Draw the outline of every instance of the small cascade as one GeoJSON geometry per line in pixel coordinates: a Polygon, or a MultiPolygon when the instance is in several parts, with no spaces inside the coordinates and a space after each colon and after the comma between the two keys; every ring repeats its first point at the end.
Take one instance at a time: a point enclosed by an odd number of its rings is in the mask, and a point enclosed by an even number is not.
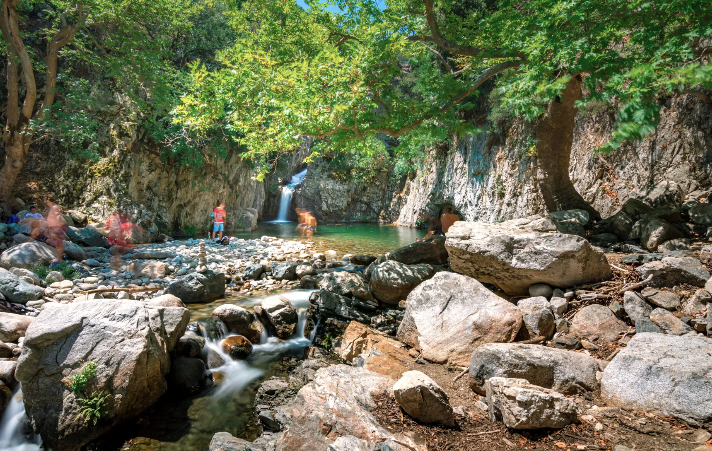
{"type": "Polygon", "coordinates": [[[33,434],[29,436],[25,435],[23,429],[23,423],[26,417],[24,405],[22,399],[22,395],[18,386],[14,393],[10,402],[5,411],[0,423],[0,450],[5,451],[36,451],[40,449],[41,439],[33,434]]]}
{"type": "Polygon", "coordinates": [[[291,205],[292,197],[294,190],[304,179],[307,173],[306,167],[305,169],[291,177],[290,183],[282,187],[279,210],[277,219],[272,222],[288,222],[288,216],[291,205]]]}

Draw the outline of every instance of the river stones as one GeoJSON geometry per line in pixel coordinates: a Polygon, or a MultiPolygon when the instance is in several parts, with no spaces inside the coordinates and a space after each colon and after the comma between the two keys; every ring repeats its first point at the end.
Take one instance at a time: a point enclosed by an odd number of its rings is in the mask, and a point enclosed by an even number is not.
{"type": "Polygon", "coordinates": [[[212,316],[222,321],[226,326],[228,331],[246,337],[252,343],[257,345],[260,341],[260,335],[262,331],[262,326],[259,321],[255,321],[252,313],[241,307],[230,304],[224,304],[215,309],[212,313],[212,316]]]}
{"type": "Polygon", "coordinates": [[[423,281],[431,277],[434,271],[432,266],[426,264],[408,265],[403,264],[396,261],[386,261],[377,265],[371,269],[369,287],[374,296],[379,300],[385,303],[392,304],[396,304],[407,297],[410,292],[423,281]]]}
{"type": "Polygon", "coordinates": [[[21,337],[25,336],[27,328],[35,319],[34,317],[10,313],[0,312],[0,342],[12,343],[17,341],[21,337]]]}
{"type": "Polygon", "coordinates": [[[296,326],[298,322],[298,314],[288,299],[282,296],[275,296],[263,300],[261,304],[262,315],[266,318],[268,322],[274,329],[278,337],[284,339],[288,338],[294,334],[296,326]]]}
{"type": "Polygon", "coordinates": [[[43,296],[44,292],[42,288],[24,280],[13,274],[8,271],[0,269],[0,294],[9,302],[20,304],[25,304],[30,301],[34,301],[39,299],[43,296]]]}
{"type": "Polygon", "coordinates": [[[224,352],[234,359],[239,360],[245,360],[252,352],[252,343],[245,337],[238,335],[225,338],[222,343],[221,346],[224,352]]]}
{"type": "Polygon", "coordinates": [[[171,370],[167,377],[168,386],[171,391],[184,396],[193,394],[200,390],[204,385],[206,380],[206,369],[205,364],[202,359],[182,356],[174,359],[171,363],[171,370]]]}
{"type": "Polygon", "coordinates": [[[597,342],[608,343],[616,341],[619,335],[627,331],[626,325],[616,317],[609,307],[598,304],[593,304],[585,307],[576,313],[572,321],[570,329],[570,333],[580,340],[599,341],[597,342]]]}
{"type": "Polygon", "coordinates": [[[7,268],[16,267],[30,269],[37,265],[42,265],[47,266],[56,256],[55,249],[41,242],[33,241],[15,245],[0,254],[0,267],[7,268]]]}
{"type": "Polygon", "coordinates": [[[404,318],[398,330],[397,339],[421,351],[424,358],[437,363],[447,363],[464,366],[468,364],[473,350],[484,343],[513,341],[522,325],[522,312],[509,302],[495,295],[475,279],[450,272],[439,272],[432,278],[419,285],[407,298],[404,318]]]}
{"type": "Polygon", "coordinates": [[[394,384],[393,390],[396,401],[407,414],[414,418],[419,422],[429,424],[439,424],[451,427],[455,426],[455,420],[453,410],[449,402],[448,396],[434,380],[420,371],[408,371],[394,384]]]}
{"type": "Polygon", "coordinates": [[[594,249],[583,237],[558,233],[554,223],[549,218],[531,217],[497,224],[461,221],[455,223],[447,233],[446,247],[449,253],[451,266],[454,271],[474,278],[481,282],[495,284],[509,295],[527,295],[530,286],[537,283],[544,283],[553,287],[567,287],[609,279],[613,273],[603,253],[594,249]]]}

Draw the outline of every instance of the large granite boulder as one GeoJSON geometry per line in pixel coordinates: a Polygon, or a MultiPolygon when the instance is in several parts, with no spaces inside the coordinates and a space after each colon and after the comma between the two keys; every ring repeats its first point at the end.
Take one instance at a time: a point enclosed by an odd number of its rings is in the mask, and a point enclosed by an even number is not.
{"type": "Polygon", "coordinates": [[[421,351],[424,358],[433,362],[454,364],[464,366],[468,364],[473,350],[484,343],[499,342],[510,342],[515,338],[522,324],[522,312],[509,302],[495,295],[476,280],[466,276],[448,272],[440,272],[411,292],[406,301],[406,311],[397,336],[399,340],[421,351]]]}
{"type": "Polygon", "coordinates": [[[0,342],[7,343],[15,342],[21,337],[25,336],[27,329],[35,318],[31,316],[16,314],[12,313],[0,312],[0,342]]]}
{"type": "Polygon", "coordinates": [[[502,421],[507,428],[514,429],[528,429],[561,428],[577,420],[578,412],[575,402],[552,390],[531,384],[525,379],[493,377],[486,382],[486,397],[491,421],[502,421]]]}
{"type": "Polygon", "coordinates": [[[712,426],[712,339],[698,336],[679,336],[650,333],[639,333],[623,348],[605,368],[601,384],[601,395],[608,403],[628,409],[647,410],[678,418],[696,425],[712,426]]]}
{"type": "Polygon", "coordinates": [[[396,304],[407,297],[410,292],[423,281],[431,277],[433,273],[433,267],[427,264],[407,265],[394,261],[386,261],[373,267],[370,273],[370,280],[369,287],[374,296],[379,300],[385,303],[392,304],[396,304]]]}
{"type": "Polygon", "coordinates": [[[259,444],[251,442],[238,438],[237,438],[226,432],[219,432],[214,435],[210,442],[208,451],[265,451],[265,447],[259,444]]]}
{"type": "Polygon", "coordinates": [[[597,341],[603,343],[608,343],[616,341],[619,335],[627,331],[627,327],[622,321],[617,318],[610,308],[599,304],[593,304],[585,307],[576,313],[571,323],[570,332],[574,337],[591,341],[597,341]]]}
{"type": "Polygon", "coordinates": [[[40,287],[21,279],[16,275],[8,271],[0,270],[0,295],[9,302],[20,304],[25,304],[29,301],[34,301],[39,299],[44,295],[44,290],[40,287]]]}
{"type": "Polygon", "coordinates": [[[574,394],[597,390],[598,384],[596,373],[600,370],[596,360],[588,355],[566,350],[528,344],[506,343],[490,343],[478,347],[472,354],[469,369],[469,378],[471,389],[480,394],[485,395],[485,382],[492,377],[519,378],[527,379],[530,383],[566,394],[574,394]]]}
{"type": "Polygon", "coordinates": [[[698,259],[690,257],[664,257],[663,260],[650,262],[636,268],[642,279],[646,279],[650,276],[653,276],[649,284],[652,287],[673,287],[682,284],[688,284],[700,287],[704,287],[706,282],[711,278],[709,271],[703,267],[701,263],[698,259]]]}
{"type": "Polygon", "coordinates": [[[170,284],[166,290],[166,293],[174,295],[181,299],[185,304],[209,302],[221,298],[225,292],[225,278],[223,273],[219,273],[208,270],[203,273],[191,273],[181,277],[170,284]]]}
{"type": "Polygon", "coordinates": [[[445,236],[434,236],[429,239],[412,243],[387,253],[382,256],[381,260],[385,261],[390,260],[409,265],[419,264],[444,265],[448,263],[448,254],[445,245],[445,236]]]}
{"type": "Polygon", "coordinates": [[[33,241],[16,245],[6,250],[0,254],[0,267],[6,268],[17,267],[30,269],[36,265],[41,265],[48,266],[55,257],[55,250],[44,243],[33,241]]]}
{"type": "Polygon", "coordinates": [[[324,274],[318,278],[318,287],[322,290],[337,294],[341,296],[353,296],[360,299],[370,300],[374,300],[373,296],[370,292],[366,283],[361,275],[354,273],[342,271],[337,271],[324,274]]]}
{"type": "Polygon", "coordinates": [[[286,417],[286,426],[283,434],[277,438],[276,449],[295,451],[360,450],[424,451],[428,448],[425,443],[419,443],[407,436],[391,432],[379,423],[371,412],[377,407],[375,397],[389,395],[394,384],[391,378],[361,368],[344,365],[333,365],[317,371],[314,380],[300,389],[295,399],[279,411],[286,417]]]}
{"type": "Polygon", "coordinates": [[[73,242],[79,244],[90,247],[106,247],[107,245],[106,239],[96,230],[90,227],[82,228],[70,227],[66,228],[66,234],[68,239],[73,242]]]}
{"type": "Polygon", "coordinates": [[[294,334],[298,321],[298,315],[296,310],[288,299],[282,296],[275,296],[264,299],[261,303],[261,310],[262,314],[266,319],[269,324],[273,327],[278,337],[284,339],[288,338],[294,334]]]}
{"type": "Polygon", "coordinates": [[[434,380],[420,371],[408,371],[403,374],[393,387],[394,394],[396,401],[407,414],[414,418],[419,422],[429,424],[440,424],[451,427],[455,426],[455,420],[453,410],[449,402],[448,396],[434,380]]]}
{"type": "Polygon", "coordinates": [[[212,312],[212,316],[222,321],[226,326],[229,332],[244,336],[253,344],[258,344],[260,341],[260,335],[262,331],[261,323],[253,318],[253,314],[245,309],[239,306],[231,304],[225,304],[218,307],[212,312]]]}
{"type": "Polygon", "coordinates": [[[452,269],[483,282],[495,284],[509,295],[526,295],[530,286],[536,283],[545,283],[554,287],[569,287],[585,283],[604,280],[612,277],[611,269],[603,253],[594,249],[583,237],[558,233],[553,222],[549,218],[532,217],[495,224],[472,222],[457,222],[448,230],[446,244],[452,269]]]}
{"type": "Polygon", "coordinates": [[[151,308],[140,301],[107,299],[100,302],[84,302],[65,305],[59,304],[48,304],[27,330],[15,376],[22,384],[23,397],[27,414],[35,430],[41,434],[45,444],[56,451],[75,450],[88,443],[117,424],[136,416],[157,401],[167,388],[165,376],[170,368],[169,354],[183,334],[189,321],[189,311],[184,308],[151,308]],[[79,415],[82,403],[97,393],[104,393],[106,405],[96,426],[79,415]],[[67,381],[80,372],[89,362],[96,364],[96,375],[90,378],[86,386],[74,392],[67,381]]]}

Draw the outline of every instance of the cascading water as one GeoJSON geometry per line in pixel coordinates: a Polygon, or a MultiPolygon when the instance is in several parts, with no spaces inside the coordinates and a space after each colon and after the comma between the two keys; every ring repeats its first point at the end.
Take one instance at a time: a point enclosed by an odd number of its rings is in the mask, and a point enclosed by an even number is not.
{"type": "Polygon", "coordinates": [[[305,169],[291,177],[290,183],[282,187],[279,210],[277,219],[272,222],[288,222],[288,216],[291,205],[292,197],[294,190],[304,179],[307,173],[307,167],[305,169]]]}
{"type": "Polygon", "coordinates": [[[39,437],[34,435],[30,436],[23,434],[23,421],[25,418],[25,410],[20,391],[19,388],[14,392],[11,400],[5,411],[0,424],[0,450],[5,451],[35,451],[39,450],[41,441],[39,437]]]}

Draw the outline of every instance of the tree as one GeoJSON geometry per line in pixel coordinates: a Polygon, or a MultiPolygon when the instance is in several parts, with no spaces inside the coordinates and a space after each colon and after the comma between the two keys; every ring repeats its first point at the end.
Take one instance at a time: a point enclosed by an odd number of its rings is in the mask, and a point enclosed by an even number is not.
{"type": "MultiPolygon", "coordinates": [[[[76,116],[62,111],[63,106],[68,110],[83,111],[87,98],[67,96],[68,105],[55,105],[59,92],[58,77],[62,67],[59,63],[59,56],[68,55],[68,63],[65,67],[64,89],[71,89],[72,70],[82,66],[97,69],[127,93],[144,98],[157,95],[168,68],[164,63],[172,36],[186,27],[186,18],[194,13],[195,4],[189,0],[140,0],[129,2],[120,2],[109,0],[89,0],[77,1],[55,0],[42,3],[3,0],[0,15],[0,27],[6,47],[7,67],[7,100],[6,123],[2,138],[5,145],[5,161],[0,171],[0,204],[7,210],[14,201],[12,194],[15,181],[26,160],[33,138],[39,127],[51,129],[61,117],[68,122],[60,127],[67,135],[82,135],[76,116]],[[29,46],[26,42],[46,42],[46,48],[29,46]]],[[[79,146],[91,146],[86,142],[78,142],[79,146]]]]}
{"type": "Polygon", "coordinates": [[[659,116],[655,97],[712,86],[712,67],[708,62],[711,53],[712,11],[707,0],[626,1],[610,0],[567,1],[542,0],[486,2],[449,0],[389,1],[382,10],[374,0],[335,0],[342,12],[330,13],[323,2],[311,2],[306,10],[291,2],[244,2],[231,19],[240,36],[235,46],[223,54],[224,69],[211,71],[200,65],[193,66],[194,88],[176,111],[178,121],[198,132],[217,126],[237,130],[253,155],[260,156],[276,150],[292,150],[296,136],[307,135],[320,139],[320,146],[375,152],[379,147],[378,135],[386,135],[400,140],[400,146],[410,146],[473,127],[457,112],[472,107],[485,82],[494,78],[503,108],[536,122],[538,182],[548,211],[584,207],[597,218],[601,216],[576,192],[567,173],[577,108],[595,101],[620,104],[616,129],[603,151],[614,149],[624,141],[638,139],[653,131],[659,116]]]}

